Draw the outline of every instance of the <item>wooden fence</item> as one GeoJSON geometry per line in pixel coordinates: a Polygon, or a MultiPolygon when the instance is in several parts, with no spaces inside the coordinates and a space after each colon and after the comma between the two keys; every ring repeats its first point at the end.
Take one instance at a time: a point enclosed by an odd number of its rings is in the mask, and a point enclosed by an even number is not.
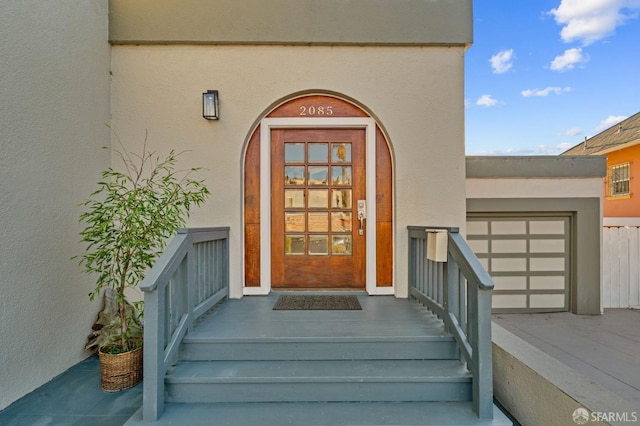
{"type": "Polygon", "coordinates": [[[603,271],[602,304],[603,308],[640,308],[640,218],[615,219],[605,218],[603,230],[602,247],[602,267],[603,271]]]}

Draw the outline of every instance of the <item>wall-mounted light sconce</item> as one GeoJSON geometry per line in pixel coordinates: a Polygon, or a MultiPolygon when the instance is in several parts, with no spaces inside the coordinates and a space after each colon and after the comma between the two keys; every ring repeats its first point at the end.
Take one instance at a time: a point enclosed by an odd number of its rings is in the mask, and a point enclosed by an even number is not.
{"type": "Polygon", "coordinates": [[[207,92],[203,93],[203,118],[210,120],[219,120],[219,98],[217,90],[207,90],[207,92]]]}

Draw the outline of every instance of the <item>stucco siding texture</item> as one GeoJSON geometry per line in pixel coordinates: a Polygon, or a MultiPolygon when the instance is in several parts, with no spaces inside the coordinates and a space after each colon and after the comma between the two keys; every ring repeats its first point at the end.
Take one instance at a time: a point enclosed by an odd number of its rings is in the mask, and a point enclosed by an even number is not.
{"type": "MultiPolygon", "coordinates": [[[[209,226],[230,226],[230,276],[232,297],[240,297],[242,288],[242,169],[245,144],[256,123],[276,102],[296,93],[330,91],[355,100],[373,115],[387,134],[394,159],[396,282],[405,284],[406,270],[407,225],[463,225],[465,218],[463,67],[464,48],[425,47],[234,46],[113,46],[112,123],[121,140],[130,148],[140,147],[146,128],[149,132],[149,144],[162,152],[173,148],[187,151],[180,157],[181,165],[206,167],[201,173],[213,193],[205,206],[192,214],[190,225],[209,226]],[[220,121],[206,121],[201,116],[202,92],[208,89],[220,90],[220,121]]],[[[406,295],[406,287],[398,289],[397,295],[406,295]]]]}
{"type": "Polygon", "coordinates": [[[99,148],[109,144],[109,85],[108,4],[106,0],[60,0],[52,3],[35,0],[2,1],[0,17],[0,130],[0,307],[0,409],[46,382],[89,355],[82,349],[101,303],[90,302],[87,295],[93,287],[92,279],[82,274],[71,256],[80,253],[78,216],[80,211],[77,205],[94,190],[101,170],[109,165],[109,154],[99,148]]]}
{"type": "Polygon", "coordinates": [[[472,0],[376,0],[372,1],[346,0],[185,0],[178,2],[160,2],[148,0],[110,0],[110,39],[113,44],[240,44],[354,45],[470,45],[472,41],[472,0]]]}

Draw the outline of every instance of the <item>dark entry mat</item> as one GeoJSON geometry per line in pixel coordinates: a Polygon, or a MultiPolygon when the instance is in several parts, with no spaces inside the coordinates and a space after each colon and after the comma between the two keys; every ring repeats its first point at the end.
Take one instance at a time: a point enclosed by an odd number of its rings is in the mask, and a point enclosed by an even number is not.
{"type": "Polygon", "coordinates": [[[361,310],[362,308],[356,296],[348,295],[281,295],[278,299],[272,310],[361,310]]]}

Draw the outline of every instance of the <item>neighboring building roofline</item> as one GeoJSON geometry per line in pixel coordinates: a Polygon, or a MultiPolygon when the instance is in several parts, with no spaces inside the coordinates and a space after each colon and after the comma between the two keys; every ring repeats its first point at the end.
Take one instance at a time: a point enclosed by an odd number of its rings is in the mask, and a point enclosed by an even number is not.
{"type": "Polygon", "coordinates": [[[570,155],[599,155],[615,151],[639,144],[640,144],[640,112],[637,113],[591,137],[560,154],[561,156],[570,155]]]}
{"type": "Polygon", "coordinates": [[[637,140],[607,148],[600,151],[595,152],[589,155],[604,155],[611,152],[617,151],[628,148],[638,145],[640,145],[640,139],[637,139],[637,140]]]}
{"type": "Polygon", "coordinates": [[[598,178],[606,176],[606,157],[594,156],[466,156],[466,178],[473,178],[598,178]]]}

